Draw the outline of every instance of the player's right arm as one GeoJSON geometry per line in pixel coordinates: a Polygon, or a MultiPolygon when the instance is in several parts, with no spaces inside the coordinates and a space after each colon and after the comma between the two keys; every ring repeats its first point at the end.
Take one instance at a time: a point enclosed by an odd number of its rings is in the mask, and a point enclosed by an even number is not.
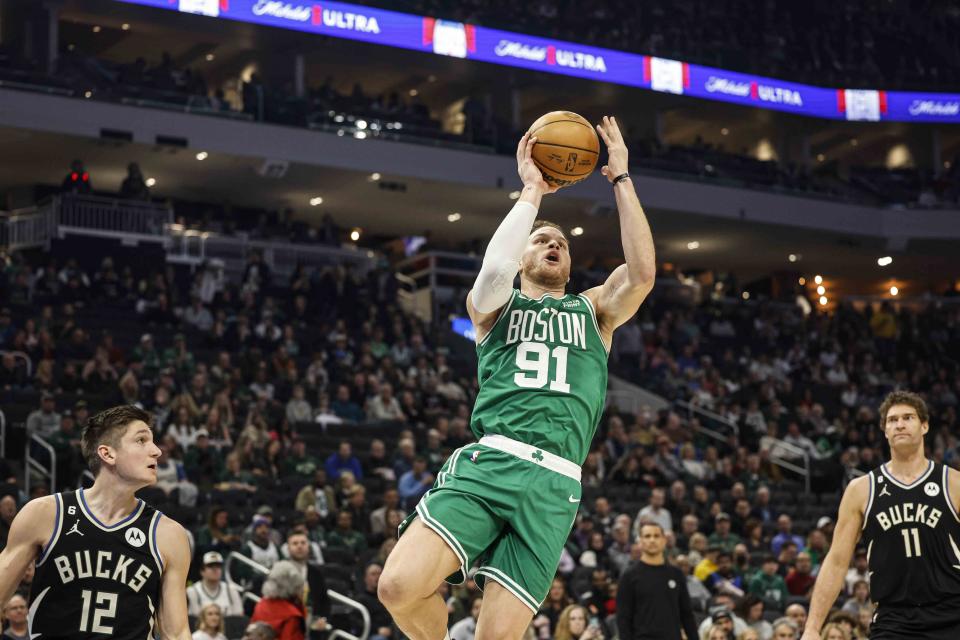
{"type": "Polygon", "coordinates": [[[18,586],[29,564],[35,561],[50,537],[56,516],[56,502],[52,495],[27,502],[13,520],[8,537],[8,543],[0,555],[0,602],[7,602],[18,586]]]}
{"type": "Polygon", "coordinates": [[[526,246],[543,195],[554,192],[558,189],[547,184],[532,158],[532,150],[537,138],[525,133],[518,145],[517,153],[518,171],[524,186],[520,198],[501,223],[488,244],[480,271],[474,285],[466,299],[468,313],[475,328],[478,343],[484,337],[496,320],[502,307],[509,301],[513,286],[513,281],[519,270],[521,257],[526,246]]]}
{"type": "Polygon", "coordinates": [[[809,613],[801,640],[820,640],[820,630],[842,587],[856,544],[860,537],[869,491],[869,476],[861,476],[850,483],[844,493],[840,506],[832,543],[830,549],[821,566],[812,595],[809,613]]]}

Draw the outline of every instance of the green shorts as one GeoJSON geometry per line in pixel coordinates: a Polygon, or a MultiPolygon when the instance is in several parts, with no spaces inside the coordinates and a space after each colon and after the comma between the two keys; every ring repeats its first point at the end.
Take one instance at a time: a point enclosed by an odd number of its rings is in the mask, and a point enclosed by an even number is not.
{"type": "Polygon", "coordinates": [[[471,569],[477,568],[475,579],[482,589],[485,579],[492,579],[511,592],[535,613],[547,595],[579,506],[581,493],[579,465],[531,446],[500,436],[484,436],[481,441],[456,450],[439,472],[434,486],[422,497],[415,510],[399,527],[400,536],[414,518],[418,517],[447,543],[460,561],[460,570],[446,580],[459,585],[471,569]]]}

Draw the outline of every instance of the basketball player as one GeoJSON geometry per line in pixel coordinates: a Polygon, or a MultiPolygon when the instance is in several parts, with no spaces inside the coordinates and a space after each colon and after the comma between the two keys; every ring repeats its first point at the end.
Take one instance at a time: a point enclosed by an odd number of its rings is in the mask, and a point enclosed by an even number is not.
{"type": "Polygon", "coordinates": [[[554,192],[530,157],[537,138],[525,134],[517,149],[518,170],[524,185],[520,199],[499,226],[489,244],[478,276],[466,302],[476,333],[480,388],[470,424],[479,441],[455,451],[441,470],[433,486],[401,526],[401,536],[384,569],[377,593],[404,633],[414,640],[443,640],[447,629],[447,607],[436,591],[442,581],[460,582],[473,567],[484,594],[475,640],[520,639],[549,589],[581,499],[580,472],[604,405],[607,379],[607,358],[614,330],[633,316],[653,286],[655,275],[654,247],[650,229],[627,171],[627,149],[614,118],[605,117],[597,128],[608,150],[609,160],[601,171],[612,184],[619,212],[625,263],[617,268],[602,285],[579,294],[566,294],[571,261],[567,236],[554,223],[535,222],[542,195],[554,192]],[[519,270],[520,290],[512,289],[519,270]]]}
{"type": "Polygon", "coordinates": [[[867,547],[871,598],[878,606],[869,636],[876,640],[902,640],[913,639],[944,640],[960,638],[960,521],[958,514],[960,491],[960,473],[927,459],[924,452],[924,436],[928,431],[929,410],[919,395],[905,391],[894,391],[885,398],[879,410],[882,428],[891,450],[891,461],[850,483],[842,499],[832,545],[821,567],[814,590],[803,640],[820,640],[819,630],[843,583],[857,539],[862,536],[867,547]]]}
{"type": "Polygon", "coordinates": [[[96,480],[90,489],[65,492],[29,501],[12,523],[8,545],[0,556],[0,601],[7,601],[30,562],[37,563],[28,618],[31,639],[46,640],[51,638],[141,640],[153,637],[157,621],[160,639],[189,640],[185,583],[190,561],[189,543],[182,527],[133,496],[138,489],[155,484],[160,451],[153,441],[149,414],[133,406],[117,406],[90,417],[80,439],[82,452],[96,480]]]}

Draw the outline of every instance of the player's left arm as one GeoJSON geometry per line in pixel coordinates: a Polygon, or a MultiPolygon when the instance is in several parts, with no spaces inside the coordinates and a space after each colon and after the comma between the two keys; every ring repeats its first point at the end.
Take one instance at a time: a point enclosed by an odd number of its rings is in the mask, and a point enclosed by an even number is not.
{"type": "Polygon", "coordinates": [[[188,538],[182,526],[166,516],[162,516],[157,526],[157,543],[164,565],[161,586],[161,598],[157,616],[159,624],[160,636],[163,640],[191,640],[191,635],[188,622],[187,610],[186,581],[190,565],[191,553],[188,538]]]}
{"type": "MultiPolygon", "coordinates": [[[[595,306],[601,331],[608,344],[614,330],[632,317],[654,286],[656,271],[655,252],[651,229],[630,178],[626,178],[613,185],[620,220],[621,236],[625,262],[614,270],[604,283],[585,292],[595,306]]],[[[612,183],[619,176],[628,172],[628,151],[615,118],[605,116],[597,129],[608,150],[608,164],[601,168],[601,173],[612,183]]]]}
{"type": "Polygon", "coordinates": [[[949,493],[948,499],[952,504],[956,512],[960,514],[960,472],[952,468],[948,468],[947,473],[947,486],[949,493]]]}

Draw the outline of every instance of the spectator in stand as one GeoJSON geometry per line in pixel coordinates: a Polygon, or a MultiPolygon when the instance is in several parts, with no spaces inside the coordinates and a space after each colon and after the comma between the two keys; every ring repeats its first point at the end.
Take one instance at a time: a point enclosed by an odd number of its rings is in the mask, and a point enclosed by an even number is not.
{"type": "Polygon", "coordinates": [[[815,581],[815,577],[812,574],[812,562],[809,553],[804,551],[798,553],[795,565],[788,573],[785,579],[788,590],[792,596],[808,597],[815,581]]]}
{"type": "Polygon", "coordinates": [[[794,543],[799,551],[804,549],[804,541],[802,537],[792,533],[792,520],[790,516],[786,514],[781,514],[777,520],[777,527],[778,533],[771,539],[771,548],[774,554],[779,554],[782,546],[784,542],[789,541],[794,543]]]}
{"type": "Polygon", "coordinates": [[[196,625],[196,629],[192,635],[192,640],[228,640],[224,634],[224,616],[218,605],[213,602],[204,606],[201,610],[196,625]]]}
{"type": "Polygon", "coordinates": [[[45,391],[41,396],[40,408],[29,414],[26,423],[27,433],[33,435],[37,435],[45,439],[49,439],[61,430],[61,416],[56,410],[55,398],[53,394],[45,391]]]}
{"type": "Polygon", "coordinates": [[[71,164],[70,170],[63,179],[61,186],[61,193],[68,193],[85,195],[90,193],[92,189],[89,173],[85,169],[83,161],[79,159],[74,159],[71,164]]]}
{"type": "Polygon", "coordinates": [[[338,548],[347,550],[358,556],[366,550],[367,544],[363,534],[353,528],[353,516],[351,512],[344,509],[337,514],[336,523],[336,528],[327,533],[326,540],[327,546],[331,548],[338,548]]]}
{"type": "Polygon", "coordinates": [[[199,296],[193,296],[191,306],[186,309],[183,314],[183,321],[187,324],[199,331],[208,332],[213,328],[214,320],[212,315],[209,310],[204,306],[203,302],[199,296]]]}
{"type": "Polygon", "coordinates": [[[238,587],[223,580],[223,557],[218,551],[207,551],[202,557],[201,579],[187,587],[188,614],[192,616],[201,616],[204,608],[213,603],[218,606],[222,616],[243,615],[243,593],[238,587]]]}
{"type": "Polygon", "coordinates": [[[603,633],[598,624],[589,624],[589,613],[586,607],[577,604],[573,604],[564,609],[559,617],[554,635],[554,640],[603,640],[603,633]]]}
{"type": "Polygon", "coordinates": [[[189,479],[200,488],[209,488],[219,480],[223,472],[223,463],[219,452],[210,445],[209,435],[205,429],[199,429],[196,433],[196,440],[194,444],[186,453],[184,459],[184,465],[189,479]]]}
{"type": "Polygon", "coordinates": [[[390,628],[393,623],[391,616],[380,601],[377,592],[378,585],[383,566],[376,562],[372,562],[364,569],[363,588],[356,599],[366,607],[370,615],[372,633],[387,639],[393,635],[390,628]]]}
{"type": "Polygon", "coordinates": [[[781,618],[774,621],[773,626],[774,631],[773,640],[798,640],[800,631],[800,629],[794,621],[788,618],[781,618]]]}
{"type": "Polygon", "coordinates": [[[660,525],[665,532],[673,532],[672,516],[669,511],[664,507],[665,501],[665,491],[661,488],[654,488],[651,493],[648,504],[640,510],[634,524],[635,535],[639,535],[640,526],[645,522],[654,522],[660,525]]]}
{"type": "Polygon", "coordinates": [[[402,500],[403,507],[409,511],[414,508],[419,500],[430,488],[433,484],[435,477],[427,471],[427,461],[423,456],[418,456],[414,459],[413,468],[401,476],[398,485],[399,494],[402,500]]]}
{"type": "Polygon", "coordinates": [[[280,553],[278,547],[271,538],[271,529],[269,520],[260,516],[256,516],[253,521],[253,533],[251,538],[240,551],[242,553],[268,569],[280,560],[280,553]]]}
{"type": "Polygon", "coordinates": [[[220,506],[211,509],[207,524],[198,531],[196,537],[196,545],[198,550],[208,549],[226,553],[239,548],[242,543],[242,538],[229,527],[229,512],[220,506]]]}
{"type": "MultiPolygon", "coordinates": [[[[804,629],[807,617],[807,611],[805,606],[799,602],[795,602],[786,608],[785,613],[786,617],[792,621],[798,630],[804,629]]],[[[835,615],[847,615],[842,612],[835,612],[835,615]]],[[[856,624],[855,619],[852,623],[856,624]]]]}
{"type": "Polygon", "coordinates": [[[769,640],[773,635],[773,628],[771,624],[764,619],[764,602],[757,596],[753,594],[747,594],[737,602],[735,609],[735,614],[745,622],[751,629],[755,630],[761,640],[769,640]]]}
{"type": "Polygon", "coordinates": [[[305,391],[303,385],[297,384],[293,386],[291,399],[287,403],[285,413],[287,421],[291,424],[312,422],[313,417],[313,410],[309,403],[305,399],[305,391]]]}
{"type": "Polygon", "coordinates": [[[853,596],[849,598],[842,606],[842,610],[849,612],[855,616],[859,617],[861,609],[869,609],[872,613],[873,605],[870,600],[869,583],[864,580],[860,580],[855,583],[853,596]]]}
{"type": "Polygon", "coordinates": [[[393,386],[387,382],[380,385],[379,393],[371,398],[367,403],[366,414],[368,419],[374,421],[404,421],[405,417],[396,398],[393,394],[393,386]]]}
{"type": "Polygon", "coordinates": [[[321,565],[323,561],[323,557],[316,558],[313,554],[319,552],[319,545],[314,549],[307,535],[302,527],[297,526],[292,529],[287,537],[286,548],[289,561],[294,564],[307,584],[309,591],[305,605],[310,613],[310,618],[313,622],[311,628],[317,631],[323,631],[327,629],[327,621],[330,616],[331,606],[331,600],[327,593],[327,585],[321,565]]]}
{"type": "Polygon", "coordinates": [[[330,455],[325,462],[325,468],[328,479],[334,481],[338,480],[342,471],[350,471],[357,480],[363,479],[362,468],[359,459],[352,454],[352,447],[349,441],[344,440],[339,443],[337,452],[330,455]]]}
{"type": "Polygon", "coordinates": [[[784,578],[777,573],[778,565],[775,556],[767,554],[763,559],[760,571],[756,572],[749,582],[748,591],[762,599],[769,608],[782,610],[787,601],[789,593],[784,578]]]}
{"type": "Polygon", "coordinates": [[[146,201],[150,199],[150,191],[143,176],[140,168],[137,163],[129,163],[127,169],[127,175],[123,181],[120,188],[120,197],[125,199],[146,201]]]}
{"type": "Polygon", "coordinates": [[[28,612],[27,601],[23,596],[16,594],[11,597],[3,606],[3,619],[8,625],[2,636],[2,640],[29,640],[31,637],[28,631],[28,626],[27,622],[28,612]]]}
{"type": "Polygon", "coordinates": [[[331,403],[331,408],[336,415],[345,421],[354,422],[362,422],[365,418],[363,411],[360,406],[351,399],[350,390],[347,385],[342,384],[337,387],[336,397],[331,403]]]}
{"type": "Polygon", "coordinates": [[[853,565],[848,571],[845,577],[845,592],[852,597],[857,582],[862,581],[866,582],[869,587],[869,580],[870,574],[868,564],[867,550],[861,547],[856,549],[854,556],[853,565]]]}
{"type": "Polygon", "coordinates": [[[734,568],[732,555],[724,550],[717,554],[717,569],[709,576],[705,582],[706,586],[715,594],[720,593],[729,594],[735,598],[739,598],[744,594],[745,588],[742,576],[736,574],[734,568]]]}
{"type": "Polygon", "coordinates": [[[308,506],[313,506],[321,518],[325,519],[337,509],[335,493],[332,487],[327,484],[327,471],[321,467],[314,471],[314,478],[313,483],[302,488],[296,497],[295,508],[304,513],[308,506]]]}
{"type": "Polygon", "coordinates": [[[276,635],[272,627],[267,622],[251,622],[246,628],[242,640],[276,640],[276,635]]]}
{"type": "Polygon", "coordinates": [[[400,508],[400,494],[396,487],[389,487],[384,491],[383,498],[383,505],[377,509],[373,510],[370,515],[370,531],[373,536],[380,535],[385,533],[386,514],[390,511],[399,511],[402,519],[406,518],[407,512],[400,508]]]}
{"type": "Polygon", "coordinates": [[[703,620],[698,629],[698,637],[705,640],[714,625],[718,625],[726,631],[727,637],[738,637],[749,628],[746,622],[733,613],[734,600],[729,596],[724,595],[714,598],[714,605],[710,607],[708,617],[703,620]]]}
{"type": "Polygon", "coordinates": [[[717,546],[728,553],[732,553],[735,547],[741,543],[741,538],[736,534],[731,532],[731,517],[727,514],[721,511],[715,518],[715,528],[713,533],[708,536],[708,543],[712,546],[717,546]]]}
{"type": "MultiPolygon", "coordinates": [[[[696,578],[707,584],[710,577],[718,568],[718,557],[722,550],[719,546],[709,546],[706,550],[701,560],[694,568],[694,574],[696,578]]],[[[706,537],[701,534],[696,534],[703,539],[706,544],[706,537]]]]}
{"type": "Polygon", "coordinates": [[[250,619],[251,623],[262,621],[268,623],[275,632],[277,640],[305,640],[306,612],[302,599],[305,581],[299,569],[290,561],[278,561],[272,567],[262,589],[263,598],[258,602],[250,619]]]}

